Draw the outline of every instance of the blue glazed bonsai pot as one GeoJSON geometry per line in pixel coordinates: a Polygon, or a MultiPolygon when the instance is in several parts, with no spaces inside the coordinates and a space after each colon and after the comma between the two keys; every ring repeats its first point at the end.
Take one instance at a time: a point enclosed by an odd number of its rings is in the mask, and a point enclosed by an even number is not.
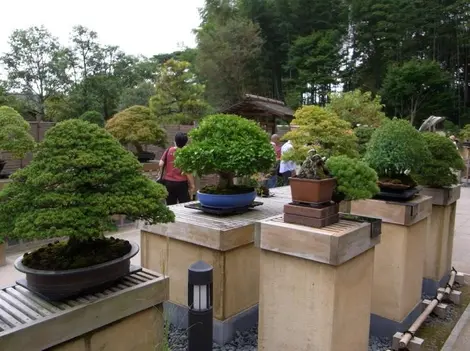
{"type": "Polygon", "coordinates": [[[198,191],[197,196],[200,203],[203,207],[228,209],[229,208],[238,208],[247,207],[253,203],[257,195],[255,191],[248,193],[228,195],[216,194],[208,194],[202,193],[198,191]]]}

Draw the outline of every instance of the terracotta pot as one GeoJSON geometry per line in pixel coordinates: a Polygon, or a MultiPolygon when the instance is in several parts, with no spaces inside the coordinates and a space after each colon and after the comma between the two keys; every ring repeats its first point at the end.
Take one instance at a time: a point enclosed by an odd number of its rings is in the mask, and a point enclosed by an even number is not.
{"type": "Polygon", "coordinates": [[[289,178],[289,182],[291,190],[292,199],[294,202],[311,203],[323,203],[331,201],[336,184],[336,178],[331,178],[320,180],[316,180],[293,177],[289,178]]]}

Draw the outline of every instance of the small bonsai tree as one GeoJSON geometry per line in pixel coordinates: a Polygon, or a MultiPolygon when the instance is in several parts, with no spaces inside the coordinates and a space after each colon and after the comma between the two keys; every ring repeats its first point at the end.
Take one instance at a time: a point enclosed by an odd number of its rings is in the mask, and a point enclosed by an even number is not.
{"type": "Polygon", "coordinates": [[[16,172],[12,177],[13,181],[0,192],[0,234],[27,239],[38,239],[62,237],[70,238],[66,244],[57,243],[25,256],[22,263],[31,268],[42,269],[67,269],[84,267],[108,261],[126,254],[131,248],[128,242],[105,239],[104,233],[115,228],[111,215],[124,215],[131,220],[143,220],[150,224],[172,222],[175,216],[163,203],[167,193],[165,188],[143,175],[141,164],[104,129],[78,119],[74,119],[58,123],[46,133],[44,140],[39,146],[31,163],[26,167],[16,172]]]}
{"type": "Polygon", "coordinates": [[[96,124],[101,127],[104,127],[105,121],[105,120],[102,114],[96,111],[87,111],[80,116],[79,119],[92,123],[96,124]]]}
{"type": "Polygon", "coordinates": [[[358,151],[360,155],[360,156],[364,156],[366,152],[367,148],[367,146],[372,136],[372,135],[376,128],[368,126],[362,126],[362,125],[355,128],[354,132],[358,140],[358,151]]]}
{"type": "Polygon", "coordinates": [[[215,193],[234,187],[233,177],[251,176],[258,172],[269,172],[275,163],[275,154],[267,133],[254,122],[235,115],[216,114],[204,118],[197,127],[189,132],[190,144],[176,152],[175,166],[188,173],[197,173],[198,175],[219,174],[219,183],[215,193]]]}
{"type": "Polygon", "coordinates": [[[408,121],[401,119],[394,119],[387,122],[374,132],[368,145],[364,160],[377,172],[379,179],[382,183],[395,184],[401,184],[413,187],[416,184],[408,174],[417,172],[431,156],[421,133],[416,130],[408,121]]]}
{"type": "Polygon", "coordinates": [[[465,166],[464,162],[452,141],[448,138],[435,133],[427,132],[422,134],[423,138],[431,154],[431,158],[427,160],[421,169],[414,176],[418,183],[429,187],[438,188],[451,186],[458,183],[458,177],[452,170],[463,170],[465,166]]]}
{"type": "Polygon", "coordinates": [[[381,102],[381,98],[377,95],[373,98],[371,92],[362,92],[358,89],[353,91],[331,94],[330,99],[330,103],[326,105],[326,108],[334,113],[344,120],[350,122],[353,127],[360,125],[365,125],[373,127],[378,127],[387,119],[383,110],[384,105],[381,102]]]}
{"type": "Polygon", "coordinates": [[[23,158],[27,152],[31,151],[35,147],[35,143],[34,139],[30,133],[30,124],[24,120],[22,116],[17,111],[10,107],[2,106],[0,108],[0,173],[7,162],[2,157],[2,152],[10,152],[14,158],[23,158]]]}
{"type": "Polygon", "coordinates": [[[156,118],[151,113],[150,108],[143,106],[133,106],[118,113],[106,122],[106,129],[117,139],[124,145],[130,144],[134,146],[138,154],[144,153],[143,146],[144,144],[166,147],[166,132],[159,124],[156,118]]]}
{"type": "Polygon", "coordinates": [[[322,179],[331,178],[331,174],[325,164],[325,159],[318,154],[315,149],[309,149],[307,157],[300,167],[300,171],[297,177],[304,179],[320,180],[322,179]]]}
{"type": "Polygon", "coordinates": [[[379,191],[377,184],[378,177],[375,171],[364,162],[356,159],[352,159],[345,156],[335,156],[327,159],[326,166],[337,181],[337,185],[333,199],[337,202],[344,200],[348,201],[364,199],[369,199],[376,195],[379,191]]]}
{"type": "Polygon", "coordinates": [[[328,157],[334,155],[347,155],[351,157],[357,157],[357,138],[352,131],[350,123],[339,118],[335,113],[321,107],[315,106],[305,106],[296,111],[292,124],[299,126],[294,130],[292,130],[284,135],[283,139],[292,141],[293,149],[284,155],[282,159],[294,161],[299,164],[305,160],[310,149],[314,147],[320,155],[328,157]]]}

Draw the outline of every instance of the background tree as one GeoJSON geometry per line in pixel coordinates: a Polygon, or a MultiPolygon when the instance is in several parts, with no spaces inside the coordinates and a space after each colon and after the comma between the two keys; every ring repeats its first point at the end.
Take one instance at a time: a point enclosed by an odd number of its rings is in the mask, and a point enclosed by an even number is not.
{"type": "Polygon", "coordinates": [[[151,82],[143,81],[143,82],[134,87],[130,87],[125,89],[120,96],[118,108],[121,110],[135,105],[144,106],[148,106],[150,98],[155,94],[155,85],[151,82]]]}
{"type": "Polygon", "coordinates": [[[96,111],[87,111],[78,118],[85,121],[86,121],[90,123],[95,124],[101,127],[104,127],[105,122],[104,118],[102,114],[96,111]]]}
{"type": "Polygon", "coordinates": [[[191,66],[189,62],[181,61],[171,59],[162,64],[156,74],[156,94],[150,98],[150,108],[152,112],[158,119],[161,123],[179,124],[177,123],[189,124],[199,119],[207,113],[209,106],[204,100],[203,96],[205,87],[197,82],[194,74],[191,70],[191,66]]]}

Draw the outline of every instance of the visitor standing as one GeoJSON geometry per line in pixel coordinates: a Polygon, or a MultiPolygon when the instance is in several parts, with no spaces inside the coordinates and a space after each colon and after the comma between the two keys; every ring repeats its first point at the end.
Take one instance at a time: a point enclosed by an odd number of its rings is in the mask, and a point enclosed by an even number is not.
{"type": "Polygon", "coordinates": [[[281,152],[280,173],[282,177],[284,186],[289,185],[289,177],[295,177],[296,165],[293,161],[288,161],[282,160],[282,156],[284,156],[286,152],[294,148],[290,140],[289,139],[283,146],[282,145],[281,152]]]}
{"type": "Polygon", "coordinates": [[[273,134],[271,138],[271,145],[272,145],[276,155],[276,161],[274,169],[271,174],[270,178],[267,181],[267,186],[268,188],[272,188],[276,187],[277,183],[278,175],[280,171],[281,153],[281,148],[280,139],[278,135],[277,134],[273,134]]]}
{"type": "Polygon", "coordinates": [[[175,154],[178,148],[182,148],[187,144],[188,140],[187,135],[179,131],[175,136],[175,146],[168,148],[164,153],[159,163],[160,168],[164,168],[162,176],[163,182],[166,187],[168,194],[166,201],[167,206],[191,201],[191,197],[195,190],[194,177],[190,174],[185,174],[179,169],[174,166],[175,154]]]}

